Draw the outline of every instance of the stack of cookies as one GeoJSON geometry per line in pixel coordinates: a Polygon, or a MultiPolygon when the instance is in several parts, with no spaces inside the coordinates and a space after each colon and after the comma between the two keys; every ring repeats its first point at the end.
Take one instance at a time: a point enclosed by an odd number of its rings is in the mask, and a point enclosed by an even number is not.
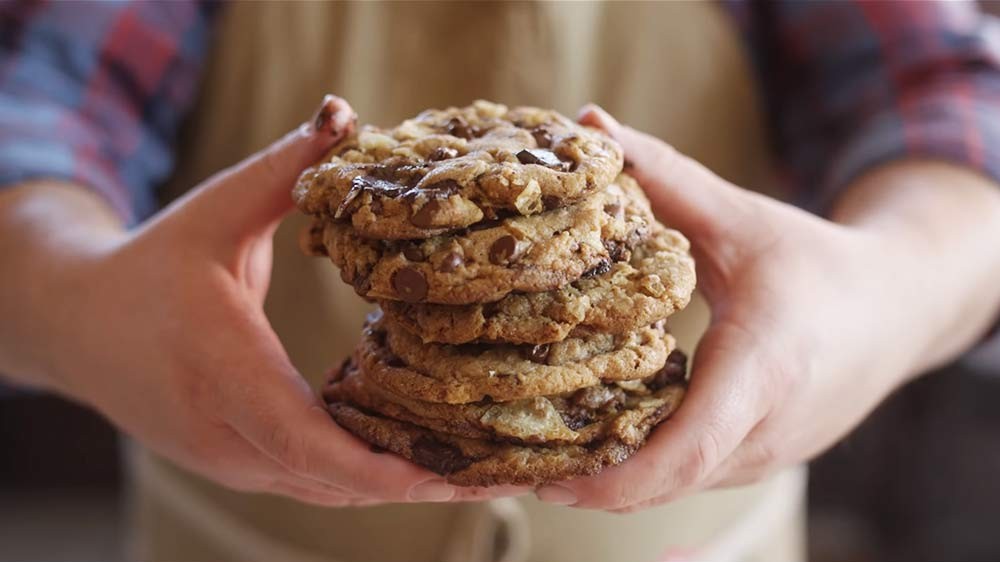
{"type": "Polygon", "coordinates": [[[390,130],[366,127],[331,150],[325,159],[303,173],[293,193],[298,207],[315,218],[303,241],[308,253],[329,256],[358,294],[381,307],[368,318],[357,352],[334,371],[323,395],[335,420],[360,438],[437,472],[459,485],[536,484],[599,472],[605,466],[620,463],[640,447],[654,426],[671,415],[685,393],[685,362],[663,320],[688,304],[696,280],[685,237],[657,223],[639,186],[623,172],[622,148],[600,132],[580,126],[556,112],[526,107],[512,108],[481,101],[468,107],[427,111],[390,130]]]}

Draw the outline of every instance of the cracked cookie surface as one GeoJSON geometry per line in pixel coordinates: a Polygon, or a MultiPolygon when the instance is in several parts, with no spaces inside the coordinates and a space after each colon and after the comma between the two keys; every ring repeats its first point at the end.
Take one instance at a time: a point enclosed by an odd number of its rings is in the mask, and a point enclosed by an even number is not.
{"type": "Polygon", "coordinates": [[[333,372],[322,394],[327,402],[346,402],[367,411],[442,433],[474,439],[485,439],[519,444],[572,445],[586,445],[605,438],[623,424],[635,424],[652,410],[659,407],[666,401],[679,401],[685,384],[686,359],[682,353],[676,350],[671,353],[665,366],[653,376],[641,380],[604,383],[564,393],[505,402],[484,401],[458,405],[426,402],[394,392],[370,381],[356,363],[349,360],[333,372]]]}
{"type": "Polygon", "coordinates": [[[689,253],[689,243],[679,232],[654,224],[651,236],[633,250],[630,260],[614,263],[605,274],[581,279],[553,291],[511,294],[496,302],[461,305],[412,304],[398,301],[380,300],[379,304],[390,321],[427,342],[461,344],[478,341],[541,344],[559,341],[572,335],[582,335],[593,332],[624,333],[662,320],[688,305],[696,282],[694,263],[689,253]]]}
{"type": "Polygon", "coordinates": [[[623,174],[611,184],[574,205],[527,217],[517,216],[478,224],[460,233],[417,240],[376,240],[359,237],[350,225],[337,222],[318,223],[313,226],[305,244],[307,251],[327,254],[340,271],[342,279],[353,286],[359,295],[369,298],[443,304],[470,304],[496,301],[513,292],[535,292],[552,290],[585,276],[604,274],[614,263],[630,259],[632,249],[646,239],[654,222],[647,200],[635,180],[623,174]]]}
{"type": "Polygon", "coordinates": [[[663,388],[645,406],[629,411],[630,415],[617,417],[604,434],[587,444],[524,445],[458,436],[434,431],[406,422],[383,416],[343,402],[328,403],[328,410],[336,422],[362,439],[378,447],[399,455],[444,476],[451,483],[462,486],[535,485],[598,473],[606,467],[623,462],[642,446],[655,426],[670,417],[681,402],[684,387],[673,385],[663,388]]]}
{"type": "Polygon", "coordinates": [[[666,364],[668,355],[675,347],[675,340],[660,323],[621,335],[598,333],[544,345],[470,344],[458,346],[424,343],[418,338],[386,322],[381,313],[377,312],[370,317],[355,355],[357,364],[372,382],[398,394],[425,401],[458,404],[489,400],[501,402],[567,392],[606,382],[638,380],[652,376],[666,364]]]}
{"type": "Polygon", "coordinates": [[[349,223],[360,236],[379,239],[409,239],[430,237],[511,214],[530,215],[572,204],[611,183],[623,167],[623,154],[619,145],[601,132],[580,125],[554,111],[528,107],[512,108],[479,100],[468,107],[428,110],[390,130],[367,126],[335,146],[321,162],[303,171],[293,191],[293,198],[301,211],[321,218],[349,223]]]}

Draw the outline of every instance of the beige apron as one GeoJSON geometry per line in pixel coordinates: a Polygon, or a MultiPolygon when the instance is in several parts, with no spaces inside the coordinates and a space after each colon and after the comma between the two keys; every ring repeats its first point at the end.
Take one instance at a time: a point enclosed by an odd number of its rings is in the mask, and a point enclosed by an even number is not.
{"type": "MultiPolygon", "coordinates": [[[[507,103],[554,107],[572,116],[584,102],[597,101],[621,119],[665,139],[734,182],[758,188],[766,184],[767,159],[747,65],[731,24],[715,4],[690,2],[626,4],[576,3],[231,3],[225,10],[193,122],[182,139],[180,166],[174,185],[188,187],[261,147],[302,121],[327,90],[349,99],[365,122],[389,125],[421,110],[485,98],[507,103]]],[[[710,492],[628,517],[547,505],[530,498],[469,505],[402,505],[355,509],[320,509],[276,497],[234,493],[190,475],[136,448],[132,454],[136,559],[160,562],[471,562],[654,561],[668,546],[681,546],[701,560],[801,560],[804,470],[792,470],[765,483],[740,489],[710,492]]],[[[339,277],[329,262],[301,256],[295,240],[305,218],[293,215],[277,231],[273,280],[265,309],[295,364],[314,385],[328,367],[346,356],[357,341],[362,318],[368,308],[339,277]]],[[[691,351],[708,318],[704,304],[698,303],[670,323],[685,348],[691,351]]]]}

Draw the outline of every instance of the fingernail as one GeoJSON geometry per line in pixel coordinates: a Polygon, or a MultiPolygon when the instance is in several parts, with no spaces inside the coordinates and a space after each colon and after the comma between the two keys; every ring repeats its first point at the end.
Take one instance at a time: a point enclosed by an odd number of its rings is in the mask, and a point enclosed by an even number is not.
{"type": "Polygon", "coordinates": [[[543,502],[560,505],[571,505],[577,502],[576,494],[571,490],[563,486],[553,484],[544,486],[540,488],[536,491],[536,497],[543,502]]]}
{"type": "Polygon", "coordinates": [[[409,498],[414,501],[425,502],[442,502],[450,500],[456,495],[456,489],[452,486],[448,484],[442,479],[435,479],[423,482],[412,487],[409,492],[409,498]]]}
{"type": "Polygon", "coordinates": [[[312,122],[314,131],[320,132],[333,133],[333,119],[335,111],[335,97],[327,93],[323,99],[320,106],[314,115],[312,122]]]}
{"type": "Polygon", "coordinates": [[[577,120],[580,120],[587,115],[595,111],[597,107],[595,103],[588,103],[583,106],[579,109],[577,116],[577,120]]]}

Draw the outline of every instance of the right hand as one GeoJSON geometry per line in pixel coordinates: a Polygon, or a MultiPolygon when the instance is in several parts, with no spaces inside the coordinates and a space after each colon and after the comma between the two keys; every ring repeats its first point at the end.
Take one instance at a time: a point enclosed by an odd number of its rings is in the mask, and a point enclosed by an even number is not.
{"type": "Polygon", "coordinates": [[[91,194],[77,188],[48,184],[25,185],[0,194],[0,260],[8,264],[0,304],[0,371],[25,383],[44,386],[95,407],[121,428],[158,453],[225,486],[239,490],[277,493],[312,503],[333,506],[394,502],[478,499],[518,491],[510,489],[457,489],[432,473],[390,454],[377,454],[333,422],[314,393],[293,366],[261,309],[270,277],[272,236],[281,218],[292,209],[290,190],[297,175],[353,129],[355,116],[346,101],[330,96],[324,101],[325,118],[302,126],[261,152],[211,178],[137,230],[125,231],[91,194]]]}

